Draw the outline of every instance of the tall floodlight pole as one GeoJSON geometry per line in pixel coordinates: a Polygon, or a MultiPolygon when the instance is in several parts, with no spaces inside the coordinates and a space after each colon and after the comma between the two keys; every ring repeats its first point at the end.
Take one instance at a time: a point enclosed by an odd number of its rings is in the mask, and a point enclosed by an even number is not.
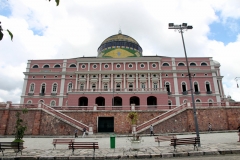
{"type": "MultiPolygon", "coordinates": [[[[182,40],[185,56],[187,68],[189,80],[191,93],[193,108],[194,120],[195,124],[196,136],[199,137],[200,137],[199,134],[198,123],[196,114],[196,110],[194,98],[193,91],[192,83],[192,79],[189,68],[188,59],[185,46],[183,35],[183,30],[191,29],[193,28],[192,26],[188,26],[187,23],[182,23],[182,25],[174,25],[174,23],[169,23],[169,29],[173,29],[178,30],[181,34],[182,40]]],[[[200,144],[199,145],[200,147],[200,144]]]]}

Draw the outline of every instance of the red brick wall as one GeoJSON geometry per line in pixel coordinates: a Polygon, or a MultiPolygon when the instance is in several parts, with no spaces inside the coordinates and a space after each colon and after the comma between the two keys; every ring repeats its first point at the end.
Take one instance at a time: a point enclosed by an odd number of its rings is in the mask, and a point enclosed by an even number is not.
{"type": "MultiPolygon", "coordinates": [[[[73,127],[58,119],[40,110],[33,110],[29,109],[28,113],[22,117],[24,121],[28,126],[26,133],[26,135],[66,135],[74,133],[74,127],[73,127]]],[[[208,124],[210,121],[213,130],[236,130],[240,122],[240,107],[232,107],[230,108],[216,108],[198,109],[197,112],[198,123],[199,127],[199,131],[206,131],[208,128],[208,124]]],[[[92,124],[94,133],[98,132],[97,131],[97,121],[98,117],[114,117],[114,132],[120,134],[126,134],[131,132],[131,126],[127,118],[128,111],[64,111],[65,114],[87,125],[92,124]]],[[[189,109],[161,123],[154,126],[154,133],[183,132],[195,132],[195,127],[192,109],[189,109]]],[[[6,115],[6,109],[1,109],[0,112],[0,135],[6,134],[11,136],[14,132],[14,128],[16,120],[15,116],[17,109],[11,109],[6,115]]],[[[163,113],[159,111],[136,111],[139,113],[139,117],[138,124],[141,124],[163,113]]],[[[149,133],[149,129],[148,129],[142,133],[149,133]]],[[[80,130],[78,134],[83,134],[80,130]]]]}

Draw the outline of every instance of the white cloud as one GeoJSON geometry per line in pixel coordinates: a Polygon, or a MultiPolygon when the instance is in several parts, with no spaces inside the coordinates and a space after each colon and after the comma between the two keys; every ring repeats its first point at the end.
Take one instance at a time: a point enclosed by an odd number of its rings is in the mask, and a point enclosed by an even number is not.
{"type": "MultiPolygon", "coordinates": [[[[60,5],[57,8],[54,1],[49,2],[43,0],[39,1],[25,0],[8,0],[12,10],[12,15],[9,17],[0,16],[3,28],[11,30],[14,34],[14,38],[12,43],[6,32],[4,37],[0,44],[0,74],[6,76],[9,80],[3,79],[4,83],[0,83],[0,101],[4,101],[11,100],[18,103],[20,99],[20,90],[22,89],[23,77],[23,72],[25,71],[27,60],[32,59],[63,58],[69,58],[85,56],[97,56],[97,49],[105,38],[117,33],[120,27],[123,33],[135,38],[139,43],[143,49],[143,55],[151,55],[174,56],[183,57],[184,55],[180,33],[168,29],[168,22],[180,23],[186,22],[193,26],[193,30],[186,31],[184,34],[188,56],[206,56],[211,57],[221,63],[221,73],[224,77],[223,79],[225,94],[230,94],[233,99],[240,101],[240,89],[236,87],[236,81],[233,79],[240,76],[237,68],[240,68],[239,57],[240,35],[235,42],[225,45],[221,42],[207,39],[210,30],[209,25],[215,21],[219,20],[215,13],[216,11],[220,12],[223,19],[231,18],[240,19],[240,2],[237,0],[170,0],[161,1],[157,0],[103,0],[99,1],[93,0],[84,0],[60,1],[60,5]],[[42,32],[42,36],[36,35],[32,30],[37,30],[42,32]],[[11,88],[6,89],[6,86],[15,86],[11,88]],[[9,100],[10,95],[15,95],[9,100]]],[[[235,28],[239,28],[239,24],[235,24],[235,28]]]]}

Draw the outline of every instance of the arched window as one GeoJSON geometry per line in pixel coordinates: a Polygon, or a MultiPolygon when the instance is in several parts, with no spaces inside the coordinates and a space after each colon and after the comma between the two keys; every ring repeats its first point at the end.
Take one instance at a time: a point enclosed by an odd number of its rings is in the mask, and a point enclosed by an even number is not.
{"type": "Polygon", "coordinates": [[[46,86],[46,84],[44,82],[41,86],[41,91],[40,92],[43,96],[45,94],[46,86]]]}
{"type": "Polygon", "coordinates": [[[56,68],[60,68],[60,66],[61,65],[57,64],[53,67],[56,68]]]}
{"type": "Polygon", "coordinates": [[[52,93],[56,93],[57,91],[57,84],[55,82],[52,87],[52,93]]]}
{"type": "Polygon", "coordinates": [[[78,105],[81,106],[88,106],[88,98],[86,97],[80,97],[79,100],[78,105]]]}
{"type": "Polygon", "coordinates": [[[145,90],[145,83],[141,83],[141,86],[142,90],[145,90]]]}
{"type": "Polygon", "coordinates": [[[95,91],[96,89],[96,84],[94,82],[92,85],[92,91],[95,91]]]}
{"type": "Polygon", "coordinates": [[[169,64],[167,63],[163,63],[162,66],[169,66],[169,64]]]}
{"type": "Polygon", "coordinates": [[[185,66],[185,64],[181,62],[177,64],[179,65],[177,66],[185,66]]]}
{"type": "Polygon", "coordinates": [[[200,103],[202,101],[200,99],[196,99],[196,103],[200,103]]]}
{"type": "Polygon", "coordinates": [[[171,83],[167,82],[165,84],[166,89],[168,93],[169,96],[171,93],[170,84],[171,83]]]}
{"type": "Polygon", "coordinates": [[[202,61],[201,66],[207,66],[207,63],[203,62],[202,61]]]}
{"type": "Polygon", "coordinates": [[[211,94],[212,92],[211,91],[211,87],[209,82],[206,82],[205,85],[207,94],[211,94]]]}
{"type": "Polygon", "coordinates": [[[80,85],[80,91],[83,91],[84,89],[84,84],[82,82],[80,85]]]}
{"type": "Polygon", "coordinates": [[[168,102],[169,109],[171,109],[172,103],[171,99],[170,101],[169,99],[168,102]]]}
{"type": "Polygon", "coordinates": [[[188,91],[187,90],[186,83],[184,82],[182,82],[182,92],[188,91]]]}
{"type": "Polygon", "coordinates": [[[131,96],[133,97],[130,97],[129,105],[135,104],[135,106],[139,106],[140,105],[140,101],[139,97],[135,96],[131,96]]]}
{"type": "Polygon", "coordinates": [[[49,65],[44,65],[43,68],[49,68],[49,65]]]}
{"type": "Polygon", "coordinates": [[[129,83],[129,91],[133,91],[133,84],[131,83],[129,83]]]}
{"type": "Polygon", "coordinates": [[[35,85],[32,83],[30,86],[30,91],[29,89],[30,93],[34,93],[35,85]]]}
{"type": "Polygon", "coordinates": [[[190,66],[196,66],[196,63],[192,62],[191,61],[190,66]]]}
{"type": "Polygon", "coordinates": [[[209,106],[213,106],[213,101],[214,100],[210,99],[208,100],[209,106]]]}
{"type": "Polygon", "coordinates": [[[147,105],[157,105],[157,98],[154,96],[151,96],[147,97],[147,105]]]}
{"type": "Polygon", "coordinates": [[[73,85],[71,81],[68,85],[68,92],[71,92],[73,87],[73,85]]]}
{"type": "Polygon", "coordinates": [[[53,100],[50,102],[50,106],[56,106],[56,102],[57,101],[53,100]]]}
{"type": "Polygon", "coordinates": [[[158,83],[154,82],[153,85],[154,90],[157,90],[158,86],[158,83]]]}
{"type": "Polygon", "coordinates": [[[38,68],[38,65],[35,65],[31,68],[38,68]]]}
{"type": "Polygon", "coordinates": [[[117,83],[116,86],[116,91],[120,91],[121,86],[120,83],[117,83]]]}
{"type": "Polygon", "coordinates": [[[108,91],[108,83],[104,83],[104,91],[108,91]]]}
{"type": "Polygon", "coordinates": [[[76,68],[76,65],[74,64],[72,64],[68,67],[72,68],[76,68]]]}
{"type": "Polygon", "coordinates": [[[32,104],[32,100],[28,100],[27,103],[28,104],[32,104]]]}
{"type": "Polygon", "coordinates": [[[105,98],[101,97],[97,97],[95,100],[95,104],[97,104],[99,106],[105,106],[105,98]]]}
{"type": "Polygon", "coordinates": [[[199,94],[199,90],[198,83],[196,82],[194,82],[194,88],[195,94],[199,94]]]}
{"type": "Polygon", "coordinates": [[[42,100],[37,101],[40,103],[44,103],[44,100],[40,99],[42,100]]]}

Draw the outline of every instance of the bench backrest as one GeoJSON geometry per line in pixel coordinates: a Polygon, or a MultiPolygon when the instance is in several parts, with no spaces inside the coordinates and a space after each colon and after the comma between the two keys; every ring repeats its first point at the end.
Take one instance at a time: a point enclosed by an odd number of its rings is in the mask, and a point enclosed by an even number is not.
{"type": "Polygon", "coordinates": [[[75,139],[53,139],[53,144],[60,143],[67,143],[74,142],[75,139]]]}
{"type": "Polygon", "coordinates": [[[0,149],[24,149],[23,144],[23,142],[0,142],[0,149]]]}
{"type": "Polygon", "coordinates": [[[200,137],[192,137],[190,138],[175,138],[171,139],[171,144],[199,144],[200,142],[200,137]]]}
{"type": "Polygon", "coordinates": [[[73,143],[69,143],[69,149],[75,148],[82,149],[99,149],[98,142],[71,142],[73,143]]]}

